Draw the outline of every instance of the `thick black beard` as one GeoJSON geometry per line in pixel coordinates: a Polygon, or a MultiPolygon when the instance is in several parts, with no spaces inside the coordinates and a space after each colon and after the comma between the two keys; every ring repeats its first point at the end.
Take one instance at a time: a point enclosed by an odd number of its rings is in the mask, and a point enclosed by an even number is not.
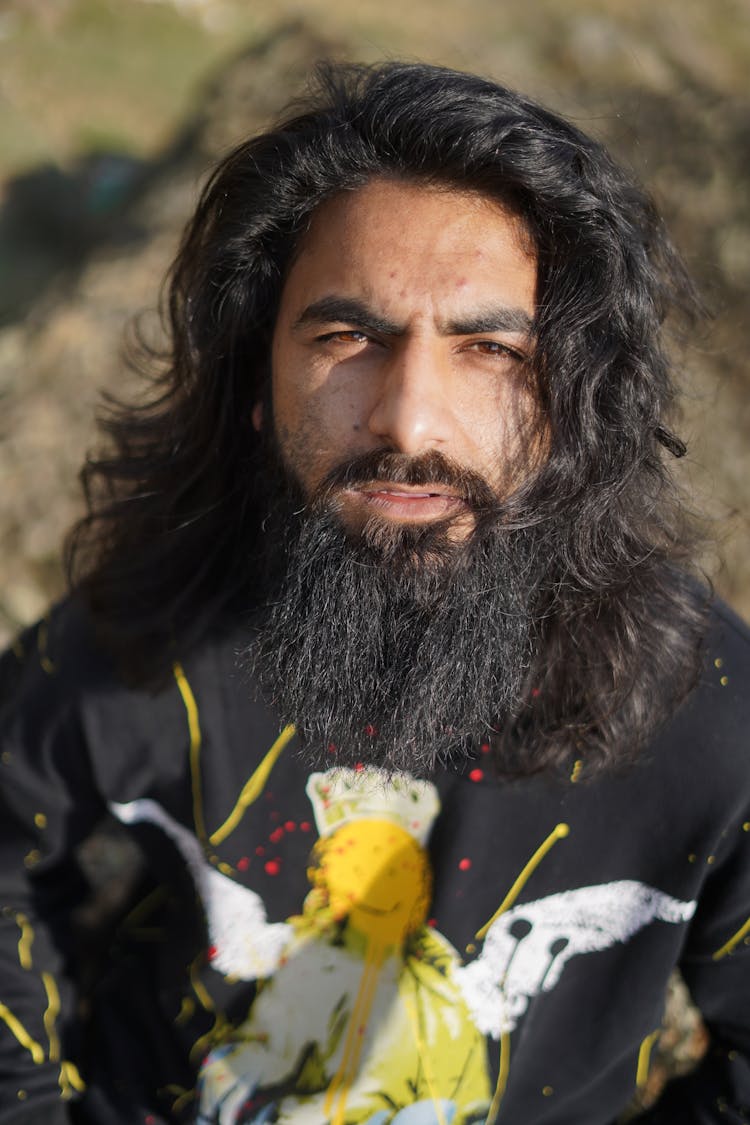
{"type": "MultiPolygon", "coordinates": [[[[530,601],[540,567],[530,532],[510,532],[491,511],[486,490],[472,497],[477,526],[465,542],[452,541],[449,521],[424,527],[392,524],[375,517],[357,537],[347,533],[338,520],[332,489],[327,486],[301,514],[286,504],[286,516],[272,521],[278,528],[286,526],[284,576],[259,620],[256,638],[244,656],[265,697],[278,709],[282,722],[295,724],[310,768],[364,764],[425,775],[441,764],[469,755],[517,712],[533,649],[530,601]]],[[[371,462],[359,472],[337,471],[337,480],[372,479],[371,462]]],[[[383,471],[384,479],[395,479],[392,454],[383,471]]],[[[416,484],[419,471],[408,475],[416,484]]],[[[426,479],[436,480],[433,468],[426,479]]]]}

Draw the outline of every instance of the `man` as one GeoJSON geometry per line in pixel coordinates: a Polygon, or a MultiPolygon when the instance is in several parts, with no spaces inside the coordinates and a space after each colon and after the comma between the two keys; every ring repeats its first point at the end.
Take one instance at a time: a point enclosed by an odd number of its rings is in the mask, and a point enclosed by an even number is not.
{"type": "Polygon", "coordinates": [[[750,1112],[750,780],[745,756],[747,631],[690,576],[691,534],[663,456],[685,452],[667,426],[675,388],[661,333],[666,314],[691,305],[691,290],[651,203],[595,142],[549,112],[489,82],[435,67],[324,68],[308,101],[275,129],[238,147],[211,177],[170,278],[171,347],[148,402],[109,417],[110,450],[85,470],[90,510],[71,542],[73,594],[4,659],[3,857],[2,1110],[5,1122],[490,1122],[607,1125],[646,1081],[668,975],[679,962],[712,1034],[712,1049],[694,1076],[673,1082],[647,1120],[672,1123],[746,1121],[750,1112]],[[107,812],[142,842],[150,870],[131,911],[107,934],[99,972],[82,961],[71,919],[84,895],[73,850],[107,812]]]}

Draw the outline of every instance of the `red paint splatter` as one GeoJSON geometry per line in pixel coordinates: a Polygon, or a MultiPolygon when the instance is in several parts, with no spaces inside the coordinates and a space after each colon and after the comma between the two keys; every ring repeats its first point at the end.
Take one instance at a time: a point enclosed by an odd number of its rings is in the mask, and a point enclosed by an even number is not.
{"type": "Polygon", "coordinates": [[[375,737],[378,733],[377,727],[373,723],[368,723],[364,728],[364,733],[369,737],[375,737]]]}
{"type": "Polygon", "coordinates": [[[297,826],[295,822],[291,820],[287,820],[284,825],[285,832],[294,832],[297,826]]]}
{"type": "Polygon", "coordinates": [[[237,862],[237,866],[238,870],[242,871],[246,871],[249,867],[250,861],[249,857],[243,855],[237,862]]]}
{"type": "Polygon", "coordinates": [[[144,1125],[156,1125],[156,1120],[154,1116],[149,1114],[144,1117],[144,1125]]]}
{"type": "Polygon", "coordinates": [[[208,947],[206,954],[208,960],[211,961],[216,957],[217,953],[217,949],[215,945],[212,945],[208,947]]]}
{"type": "Polygon", "coordinates": [[[480,750],[484,754],[489,753],[491,748],[490,743],[486,742],[481,744],[480,750]]]}
{"type": "Polygon", "coordinates": [[[459,862],[458,866],[461,871],[466,871],[470,869],[472,865],[472,861],[468,858],[464,856],[459,862]]]}
{"type": "Polygon", "coordinates": [[[273,843],[276,844],[283,838],[284,834],[284,828],[280,826],[272,831],[268,839],[273,843]]]}
{"type": "Polygon", "coordinates": [[[255,852],[256,855],[261,857],[266,854],[265,853],[265,848],[261,845],[260,845],[256,847],[255,852]]]}
{"type": "Polygon", "coordinates": [[[302,821],[299,826],[302,832],[309,832],[311,829],[311,823],[306,821],[302,821]]]}
{"type": "Polygon", "coordinates": [[[531,692],[532,697],[535,698],[539,697],[541,693],[539,688],[538,687],[534,687],[531,692]]]}
{"type": "Polygon", "coordinates": [[[337,751],[337,746],[333,742],[329,742],[327,749],[329,754],[335,754],[337,751]]]}
{"type": "Polygon", "coordinates": [[[356,762],[354,768],[356,772],[362,772],[364,769],[364,763],[360,762],[356,762]]]}
{"type": "Polygon", "coordinates": [[[469,779],[473,782],[478,782],[482,780],[484,776],[483,770],[479,768],[474,768],[469,773],[469,779]]]}
{"type": "Polygon", "coordinates": [[[429,927],[434,928],[437,926],[437,919],[435,918],[430,918],[427,923],[429,927]]]}
{"type": "Polygon", "coordinates": [[[281,866],[280,861],[276,859],[270,860],[265,863],[264,868],[266,872],[269,876],[275,876],[279,874],[281,866]]]}

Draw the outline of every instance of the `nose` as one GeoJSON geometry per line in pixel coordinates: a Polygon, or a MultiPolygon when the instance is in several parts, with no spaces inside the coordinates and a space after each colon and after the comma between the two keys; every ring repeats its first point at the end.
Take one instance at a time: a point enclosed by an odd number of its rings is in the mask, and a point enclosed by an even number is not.
{"type": "Polygon", "coordinates": [[[426,340],[413,340],[399,342],[381,368],[375,404],[368,420],[369,431],[377,438],[397,451],[412,455],[442,446],[451,440],[453,421],[448,391],[449,371],[439,349],[426,340]]]}

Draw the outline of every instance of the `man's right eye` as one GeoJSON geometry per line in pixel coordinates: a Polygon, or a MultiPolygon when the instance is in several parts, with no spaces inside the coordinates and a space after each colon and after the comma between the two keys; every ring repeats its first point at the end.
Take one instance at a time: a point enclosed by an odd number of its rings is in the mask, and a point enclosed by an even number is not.
{"type": "Polygon", "coordinates": [[[323,342],[336,341],[351,343],[360,343],[367,342],[370,338],[364,333],[357,330],[336,330],[336,331],[325,333],[317,337],[318,340],[323,342]]]}

